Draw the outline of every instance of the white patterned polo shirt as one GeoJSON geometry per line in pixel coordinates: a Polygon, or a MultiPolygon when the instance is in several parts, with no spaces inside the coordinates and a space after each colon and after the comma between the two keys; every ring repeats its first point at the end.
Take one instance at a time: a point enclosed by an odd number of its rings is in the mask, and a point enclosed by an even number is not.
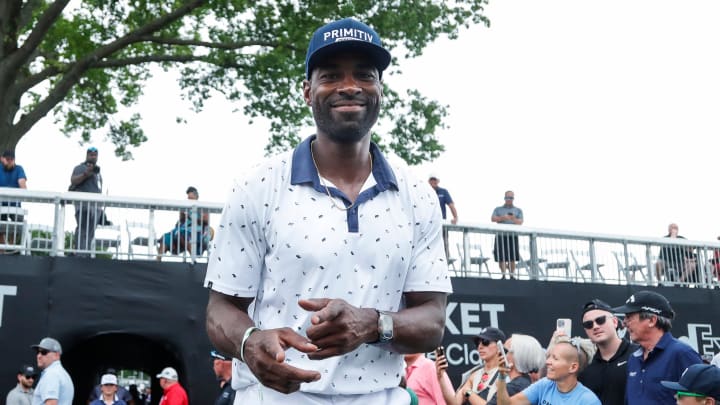
{"type": "MultiPolygon", "coordinates": [[[[315,298],[340,298],[355,306],[395,312],[403,308],[402,293],[415,291],[452,292],[442,239],[442,220],[436,194],[429,185],[413,176],[405,166],[391,167],[376,146],[372,143],[373,170],[352,208],[344,212],[334,207],[313,165],[310,145],[315,136],[305,140],[293,151],[272,158],[235,183],[225,206],[214,241],[204,286],[224,294],[255,299],[249,314],[260,329],[291,327],[304,337],[310,324],[311,313],[300,308],[297,300],[315,298]]],[[[401,355],[373,345],[363,344],[353,352],[322,360],[310,360],[305,354],[293,349],[287,350],[286,361],[296,367],[321,372],[321,380],[301,385],[301,391],[326,395],[350,395],[371,393],[398,386],[403,369],[401,355]]],[[[241,389],[259,382],[244,364],[236,360],[233,364],[233,389],[241,389]]],[[[341,192],[326,181],[336,205],[351,205],[341,192]]]]}

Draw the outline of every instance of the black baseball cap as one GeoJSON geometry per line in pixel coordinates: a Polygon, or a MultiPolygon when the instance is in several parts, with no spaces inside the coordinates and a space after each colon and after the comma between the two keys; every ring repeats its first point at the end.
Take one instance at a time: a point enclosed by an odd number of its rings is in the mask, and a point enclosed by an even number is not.
{"type": "Polygon", "coordinates": [[[380,74],[389,66],[391,59],[389,51],[383,47],[380,37],[374,30],[364,23],[352,18],[345,18],[327,24],[316,30],[311,39],[306,53],[306,78],[310,79],[311,74],[317,63],[334,54],[345,51],[357,51],[362,52],[368,56],[380,74]]]}
{"type": "Polygon", "coordinates": [[[18,374],[22,374],[26,377],[33,377],[37,375],[37,372],[34,367],[28,365],[24,365],[19,369],[18,374]]]}
{"type": "Polygon", "coordinates": [[[664,381],[660,382],[665,387],[677,391],[705,396],[720,400],[720,370],[717,366],[704,364],[694,364],[686,369],[678,382],[664,381]]]}
{"type": "Polygon", "coordinates": [[[15,152],[12,150],[6,150],[2,153],[2,157],[7,158],[15,159],[15,152]]]}
{"type": "Polygon", "coordinates": [[[639,312],[646,312],[672,319],[674,318],[675,314],[668,300],[661,294],[651,291],[644,290],[636,292],[628,298],[623,306],[617,307],[611,311],[625,314],[639,312]]]}
{"type": "Polygon", "coordinates": [[[506,340],[506,336],[503,331],[497,328],[493,327],[488,327],[480,330],[477,336],[473,337],[473,341],[477,346],[480,340],[484,339],[493,342],[500,340],[504,341],[506,340]]]}
{"type": "Polygon", "coordinates": [[[586,313],[592,310],[600,310],[608,312],[613,313],[613,309],[610,305],[605,302],[601,300],[596,298],[586,303],[583,307],[581,318],[586,313]]]}
{"type": "Polygon", "coordinates": [[[187,188],[186,193],[187,194],[192,192],[198,194],[198,191],[195,187],[191,186],[187,188]]]}

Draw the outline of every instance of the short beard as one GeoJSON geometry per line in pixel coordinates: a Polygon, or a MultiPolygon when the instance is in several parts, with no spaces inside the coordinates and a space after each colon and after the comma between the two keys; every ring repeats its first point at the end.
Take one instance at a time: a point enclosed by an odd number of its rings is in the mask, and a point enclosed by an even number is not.
{"type": "Polygon", "coordinates": [[[358,142],[368,135],[378,119],[379,105],[375,105],[376,110],[367,112],[369,113],[362,119],[358,121],[337,122],[332,119],[330,109],[317,108],[313,103],[312,109],[313,115],[318,131],[322,133],[335,143],[342,144],[353,144],[358,142]]]}

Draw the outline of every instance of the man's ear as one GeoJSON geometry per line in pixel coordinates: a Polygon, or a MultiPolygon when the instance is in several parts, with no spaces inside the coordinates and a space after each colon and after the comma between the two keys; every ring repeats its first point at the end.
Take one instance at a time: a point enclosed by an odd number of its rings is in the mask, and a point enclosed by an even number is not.
{"type": "Polygon", "coordinates": [[[303,88],[303,96],[306,103],[306,105],[311,106],[312,104],[312,100],[310,96],[310,91],[311,85],[309,80],[305,79],[302,84],[303,88]]]}

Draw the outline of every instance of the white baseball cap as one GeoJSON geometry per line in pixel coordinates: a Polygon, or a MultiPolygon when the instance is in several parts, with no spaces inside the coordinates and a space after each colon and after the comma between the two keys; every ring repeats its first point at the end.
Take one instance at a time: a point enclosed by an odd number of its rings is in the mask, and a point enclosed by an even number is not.
{"type": "Polygon", "coordinates": [[[117,385],[117,378],[115,375],[111,374],[106,374],[101,377],[101,385],[109,385],[107,384],[117,385]]]}
{"type": "Polygon", "coordinates": [[[160,373],[156,375],[156,378],[165,378],[171,380],[177,381],[178,380],[178,376],[177,372],[174,368],[170,367],[166,367],[160,373]]]}

